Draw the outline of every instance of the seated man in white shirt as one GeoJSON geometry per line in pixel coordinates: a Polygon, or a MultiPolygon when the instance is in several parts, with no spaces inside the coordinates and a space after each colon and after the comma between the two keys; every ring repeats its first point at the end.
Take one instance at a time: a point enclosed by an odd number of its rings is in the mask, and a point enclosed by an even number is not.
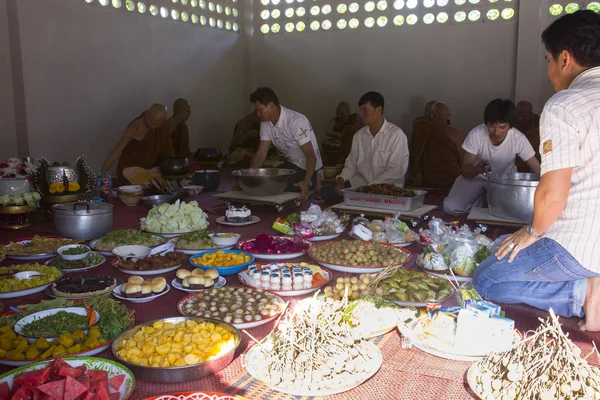
{"type": "Polygon", "coordinates": [[[296,170],[296,173],[290,179],[287,191],[301,191],[300,200],[304,200],[308,197],[310,188],[316,185],[316,171],[322,168],[322,162],[315,134],[308,120],[304,115],[281,106],[278,98],[272,89],[265,87],[259,87],[250,96],[250,102],[254,104],[255,110],[258,116],[262,121],[260,128],[260,144],[251,161],[250,168],[260,168],[266,159],[271,143],[283,154],[287,161],[277,167],[279,168],[296,170]]]}
{"type": "Polygon", "coordinates": [[[446,213],[453,215],[461,215],[470,212],[473,207],[482,205],[482,198],[487,188],[488,180],[482,174],[490,171],[494,173],[517,172],[515,161],[517,156],[525,162],[531,172],[540,174],[540,164],[535,155],[535,151],[524,134],[517,130],[514,126],[516,115],[516,106],[509,100],[495,99],[486,106],[484,113],[484,124],[478,126],[469,133],[462,146],[465,151],[462,173],[456,180],[449,194],[445,199],[443,208],[446,213]]]}
{"type": "Polygon", "coordinates": [[[386,120],[383,116],[384,106],[384,98],[379,92],[368,92],[361,97],[358,103],[360,110],[360,116],[365,125],[354,135],[351,150],[341,173],[337,178],[334,186],[322,189],[321,196],[326,202],[331,203],[338,201],[342,195],[341,190],[345,187],[357,187],[369,184],[378,183],[394,184],[400,187],[404,186],[405,175],[408,168],[409,155],[406,135],[400,128],[386,120]]]}

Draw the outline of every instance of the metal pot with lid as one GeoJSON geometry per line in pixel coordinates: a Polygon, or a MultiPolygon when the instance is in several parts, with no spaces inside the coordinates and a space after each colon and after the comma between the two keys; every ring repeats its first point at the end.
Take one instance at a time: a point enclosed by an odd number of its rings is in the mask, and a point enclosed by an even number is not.
{"type": "Polygon", "coordinates": [[[53,206],[55,228],[58,235],[84,240],[89,240],[103,236],[112,229],[113,219],[113,205],[106,203],[81,202],[57,204],[53,206]]]}

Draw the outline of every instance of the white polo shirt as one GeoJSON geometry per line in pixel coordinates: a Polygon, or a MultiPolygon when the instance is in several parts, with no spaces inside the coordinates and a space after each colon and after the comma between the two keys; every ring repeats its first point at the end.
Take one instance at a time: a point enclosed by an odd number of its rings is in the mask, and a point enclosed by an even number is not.
{"type": "Polygon", "coordinates": [[[535,151],[524,134],[515,128],[510,128],[504,141],[498,146],[494,146],[489,137],[489,132],[486,124],[481,124],[469,132],[462,146],[465,151],[478,156],[477,162],[484,160],[489,162],[493,173],[517,172],[515,161],[517,156],[524,161],[526,161],[535,156],[535,151]]]}
{"type": "Polygon", "coordinates": [[[541,174],[560,169],[573,168],[570,189],[566,206],[557,220],[549,227],[544,236],[553,239],[563,247],[585,268],[600,274],[600,259],[595,248],[600,242],[600,66],[583,72],[573,81],[568,89],[556,93],[546,104],[541,116],[540,134],[541,174]]]}
{"type": "Polygon", "coordinates": [[[400,128],[384,119],[383,125],[378,133],[374,137],[371,133],[368,126],[362,128],[354,135],[350,154],[346,160],[344,168],[339,176],[350,182],[353,187],[376,183],[388,183],[403,187],[408,166],[409,158],[409,153],[406,136],[400,128]]]}
{"type": "Polygon", "coordinates": [[[281,151],[287,160],[302,169],[306,170],[306,157],[301,148],[302,145],[311,142],[317,158],[316,162],[315,171],[321,169],[323,165],[316,137],[311,124],[305,116],[299,113],[281,106],[280,116],[275,126],[269,121],[261,123],[260,130],[260,137],[261,141],[271,141],[279,151],[281,151]]]}

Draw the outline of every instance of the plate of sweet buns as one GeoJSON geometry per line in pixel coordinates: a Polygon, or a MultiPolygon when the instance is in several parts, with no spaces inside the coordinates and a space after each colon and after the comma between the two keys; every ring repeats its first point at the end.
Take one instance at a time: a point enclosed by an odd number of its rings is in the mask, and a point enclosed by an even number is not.
{"type": "Polygon", "coordinates": [[[116,298],[137,303],[144,303],[152,301],[168,292],[170,288],[164,277],[158,277],[151,279],[145,279],[140,276],[131,276],[126,283],[118,286],[113,289],[113,294],[116,298]]]}
{"type": "Polygon", "coordinates": [[[219,275],[218,271],[215,269],[202,270],[202,269],[195,268],[191,271],[186,269],[181,269],[177,270],[175,279],[170,283],[176,289],[188,292],[196,292],[211,288],[219,288],[225,286],[226,282],[225,278],[219,275]]]}

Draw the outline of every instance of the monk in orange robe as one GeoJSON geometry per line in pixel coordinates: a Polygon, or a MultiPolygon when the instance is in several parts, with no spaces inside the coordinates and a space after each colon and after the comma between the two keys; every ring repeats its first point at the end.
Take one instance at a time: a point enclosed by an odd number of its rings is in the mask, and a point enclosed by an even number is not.
{"type": "Polygon", "coordinates": [[[423,184],[422,180],[421,159],[421,154],[424,148],[425,140],[428,135],[427,133],[432,129],[433,122],[431,116],[431,108],[437,101],[429,101],[425,106],[424,114],[414,119],[413,124],[412,136],[409,148],[409,165],[407,173],[406,182],[407,186],[422,186],[423,184]]]}
{"type": "MultiPolygon", "coordinates": [[[[536,152],[535,156],[541,163],[541,157],[539,152],[540,142],[540,134],[539,130],[540,116],[533,112],[533,107],[531,103],[527,101],[520,101],[517,105],[517,116],[514,127],[523,133],[527,138],[536,152]]],[[[530,172],[525,163],[519,158],[517,158],[516,165],[519,172],[530,172]]]]}
{"type": "Polygon", "coordinates": [[[166,126],[170,132],[171,138],[173,144],[174,154],[181,157],[191,157],[191,151],[189,145],[189,131],[186,123],[191,114],[191,107],[187,100],[180,98],[173,103],[173,116],[167,120],[166,126]]]}
{"type": "Polygon", "coordinates": [[[165,124],[167,117],[167,107],[160,104],[153,104],[150,108],[128,125],[121,138],[117,144],[109,154],[105,160],[101,170],[102,173],[107,172],[118,158],[117,170],[118,178],[116,184],[121,185],[130,184],[123,175],[123,169],[129,167],[140,167],[146,169],[150,169],[159,166],[164,157],[173,155],[173,147],[170,135],[165,133],[165,130],[159,129],[165,124]]]}
{"type": "Polygon", "coordinates": [[[464,156],[464,151],[462,148],[464,137],[460,130],[448,124],[451,116],[450,110],[446,104],[438,101],[431,109],[432,123],[428,124],[429,130],[426,135],[420,158],[421,163],[417,168],[418,171],[422,171],[422,185],[426,187],[445,189],[451,188],[455,180],[460,175],[464,156]]]}

